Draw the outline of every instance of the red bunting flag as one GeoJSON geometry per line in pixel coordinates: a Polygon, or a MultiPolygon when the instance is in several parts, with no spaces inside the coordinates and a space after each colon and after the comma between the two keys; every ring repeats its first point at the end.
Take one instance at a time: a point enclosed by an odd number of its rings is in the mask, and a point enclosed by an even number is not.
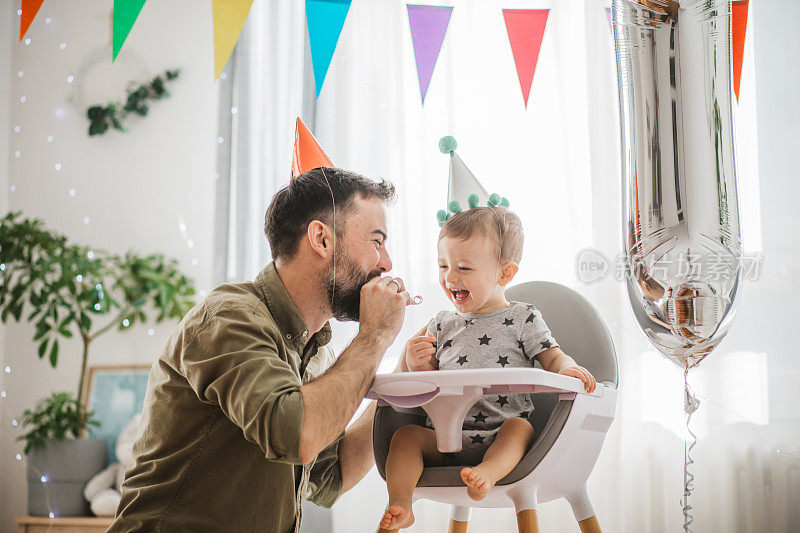
{"type": "Polygon", "coordinates": [[[520,84],[523,95],[526,108],[529,96],[548,15],[550,9],[503,9],[503,14],[520,84]]]}
{"type": "Polygon", "coordinates": [[[734,0],[732,4],[732,54],[734,91],[738,102],[745,40],[749,0],[734,0]]]}
{"type": "Polygon", "coordinates": [[[20,34],[19,40],[21,43],[29,28],[36,16],[42,5],[45,0],[21,0],[20,34]]]}

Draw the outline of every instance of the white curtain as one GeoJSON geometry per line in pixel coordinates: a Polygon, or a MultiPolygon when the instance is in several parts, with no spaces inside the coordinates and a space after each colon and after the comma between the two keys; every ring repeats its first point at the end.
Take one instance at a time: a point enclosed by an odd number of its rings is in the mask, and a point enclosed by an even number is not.
{"type": "MultiPolygon", "coordinates": [[[[406,6],[399,0],[353,0],[319,99],[304,106],[315,135],[338,166],[395,182],[400,197],[389,212],[389,251],[395,265],[392,274],[402,276],[410,290],[425,297],[424,304],[407,310],[406,325],[381,366],[382,373],[393,369],[405,340],[448,302],[437,285],[435,212],[445,206],[448,158],[437,150],[440,136],[451,134],[459,141],[458,153],[489,192],[505,195],[523,220],[527,240],[517,280],[547,279],[576,288],[593,302],[605,317],[617,345],[621,385],[617,415],[588,488],[605,531],[647,532],[678,531],[682,524],[684,424],[682,406],[682,374],[647,345],[630,315],[623,284],[616,279],[616,257],[621,250],[618,127],[613,45],[604,0],[508,0],[502,3],[477,0],[438,1],[455,7],[423,106],[421,102],[406,6]],[[551,9],[529,99],[525,109],[501,8],[551,9]],[[576,276],[576,257],[585,247],[597,250],[611,261],[608,278],[587,286],[576,276]]],[[[775,287],[748,281],[738,319],[727,340],[689,378],[703,404],[692,423],[701,440],[695,449],[694,531],[798,531],[800,500],[800,423],[790,412],[789,388],[775,381],[782,370],[799,371],[795,358],[771,359],[748,323],[759,320],[754,300],[771,301],[775,287]]],[[[229,256],[228,273],[237,278],[252,276],[266,260],[262,223],[268,198],[287,180],[295,119],[314,84],[308,70],[304,14],[300,2],[256,2],[248,24],[253,30],[255,14],[262,30],[249,58],[237,57],[237,69],[249,71],[248,102],[257,102],[239,141],[252,145],[246,171],[240,163],[231,179],[245,201],[231,202],[230,219],[239,220],[238,231],[228,231],[242,249],[229,256]]],[[[737,119],[737,134],[744,242],[748,253],[762,250],[758,192],[752,25],[749,31],[737,119]]],[[[333,508],[333,532],[373,531],[386,502],[385,485],[374,468],[359,485],[344,495],[333,508]]],[[[446,531],[449,507],[422,501],[415,504],[416,524],[407,531],[446,531]]],[[[474,510],[471,527],[475,531],[514,531],[517,525],[512,510],[474,510]]],[[[577,531],[567,503],[560,501],[541,505],[542,531],[577,531]]],[[[343,349],[356,332],[354,324],[338,324],[333,338],[337,349],[343,349]]]]}

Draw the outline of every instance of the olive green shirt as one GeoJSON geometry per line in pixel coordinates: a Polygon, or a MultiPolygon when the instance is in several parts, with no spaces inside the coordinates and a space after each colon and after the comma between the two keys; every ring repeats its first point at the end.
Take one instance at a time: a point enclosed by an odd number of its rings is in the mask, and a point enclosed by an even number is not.
{"type": "Polygon", "coordinates": [[[302,497],[329,508],[339,496],[342,482],[338,454],[338,440],[321,452],[314,462],[302,465],[298,454],[304,411],[299,387],[328,369],[335,359],[327,344],[332,336],[329,324],[309,338],[308,327],[292,302],[272,262],[252,282],[220,285],[184,317],[150,372],[138,437],[133,448],[134,460],[127,470],[115,521],[108,532],[149,531],[179,532],[236,531],[286,533],[299,531],[302,497]]]}

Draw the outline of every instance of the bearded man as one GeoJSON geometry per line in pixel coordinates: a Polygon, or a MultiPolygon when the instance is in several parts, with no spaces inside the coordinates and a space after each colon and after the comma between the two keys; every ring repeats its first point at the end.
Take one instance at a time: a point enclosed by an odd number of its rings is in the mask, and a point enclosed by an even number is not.
{"type": "Polygon", "coordinates": [[[345,430],[373,379],[382,356],[398,334],[410,299],[401,279],[383,275],[393,267],[386,249],[387,230],[384,206],[395,197],[393,185],[340,169],[324,168],[304,173],[275,195],[266,213],[265,230],[274,258],[252,282],[220,285],[184,317],[151,370],[133,461],[127,470],[117,517],[108,532],[137,531],[194,532],[217,531],[254,531],[284,533],[299,530],[302,497],[327,508],[361,479],[373,464],[371,433],[374,405],[345,430]],[[337,358],[330,352],[330,318],[360,322],[358,334],[337,358]]]}

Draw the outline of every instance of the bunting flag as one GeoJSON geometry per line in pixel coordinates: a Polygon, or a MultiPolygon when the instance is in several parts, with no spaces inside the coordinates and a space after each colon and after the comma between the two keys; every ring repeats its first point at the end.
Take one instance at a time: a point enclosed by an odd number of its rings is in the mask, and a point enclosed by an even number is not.
{"type": "Polygon", "coordinates": [[[220,76],[237,42],[249,13],[253,0],[212,0],[215,62],[215,80],[220,76]]]}
{"type": "Polygon", "coordinates": [[[422,101],[423,105],[429,85],[447,29],[453,8],[446,6],[439,6],[417,5],[408,4],[407,7],[412,40],[422,101]]]}
{"type": "Polygon", "coordinates": [[[603,9],[605,9],[605,10],[609,26],[611,30],[613,36],[613,29],[612,14],[611,9],[612,8],[608,7],[603,9]]]}
{"type": "Polygon", "coordinates": [[[350,6],[352,0],[306,0],[305,4],[310,46],[317,97],[319,96],[350,6]]]}
{"type": "Polygon", "coordinates": [[[525,105],[527,107],[528,100],[548,15],[550,9],[527,9],[523,10],[511,9],[503,9],[503,14],[520,84],[523,94],[525,105]]]}
{"type": "Polygon", "coordinates": [[[21,0],[20,34],[19,41],[21,42],[40,9],[44,1],[45,0],[21,0]]]}
{"type": "Polygon", "coordinates": [[[732,5],[732,50],[733,82],[735,95],[738,102],[741,77],[744,48],[746,32],[748,11],[749,0],[733,0],[732,5]]]}
{"type": "Polygon", "coordinates": [[[112,63],[114,62],[140,13],[143,6],[146,0],[114,0],[113,13],[113,32],[112,63]]]}
{"type": "Polygon", "coordinates": [[[323,167],[336,167],[314,137],[299,117],[296,119],[296,135],[294,144],[291,168],[291,180],[295,179],[300,175],[312,169],[323,167]]]}

